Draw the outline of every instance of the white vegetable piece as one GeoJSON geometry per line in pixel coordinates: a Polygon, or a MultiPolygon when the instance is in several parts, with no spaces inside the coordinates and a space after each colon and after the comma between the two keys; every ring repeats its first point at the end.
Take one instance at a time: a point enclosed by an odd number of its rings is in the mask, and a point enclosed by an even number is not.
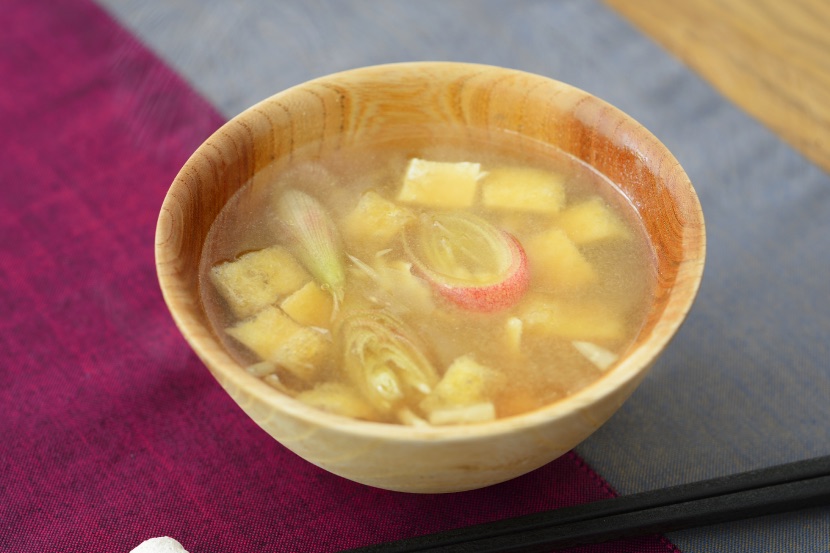
{"type": "Polygon", "coordinates": [[[618,357],[616,354],[606,349],[591,342],[583,341],[572,341],[572,345],[584,356],[591,362],[601,370],[606,370],[617,361],[618,357]]]}
{"type": "Polygon", "coordinates": [[[521,352],[523,321],[517,317],[511,317],[506,321],[504,334],[506,341],[506,345],[509,351],[514,355],[519,355],[521,352]]]}
{"type": "Polygon", "coordinates": [[[492,421],[496,418],[495,406],[489,399],[489,392],[497,383],[496,373],[490,368],[480,364],[470,355],[465,355],[456,359],[450,366],[431,394],[421,402],[420,407],[426,412],[429,423],[433,425],[464,424],[492,421]]]}

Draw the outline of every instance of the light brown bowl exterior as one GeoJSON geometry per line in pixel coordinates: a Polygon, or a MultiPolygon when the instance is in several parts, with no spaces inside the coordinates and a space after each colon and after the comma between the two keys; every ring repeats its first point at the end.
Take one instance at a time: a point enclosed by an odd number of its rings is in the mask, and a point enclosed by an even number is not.
{"type": "Polygon", "coordinates": [[[642,126],[617,109],[583,91],[545,77],[497,67],[443,62],[420,62],[362,68],[328,76],[286,90],[246,110],[217,131],[188,160],[173,183],[161,209],[156,236],[157,271],[164,298],[180,331],[224,389],[257,424],[296,454],[331,472],[364,484],[399,491],[433,493],[475,489],[511,479],[535,469],[566,453],[604,423],[627,399],[680,326],[692,304],[702,278],[705,250],[704,223],[699,201],[685,172],[666,147],[642,126]],[[200,301],[198,272],[202,246],[211,224],[230,197],[260,169],[309,143],[319,143],[320,155],[354,141],[382,135],[390,126],[433,122],[515,132],[518,140],[530,139],[552,144],[595,167],[622,188],[642,215],[657,256],[657,285],[654,303],[644,329],[627,356],[603,378],[574,395],[539,410],[485,424],[425,429],[357,421],[318,411],[284,395],[248,373],[231,358],[213,332],[200,301]]]}

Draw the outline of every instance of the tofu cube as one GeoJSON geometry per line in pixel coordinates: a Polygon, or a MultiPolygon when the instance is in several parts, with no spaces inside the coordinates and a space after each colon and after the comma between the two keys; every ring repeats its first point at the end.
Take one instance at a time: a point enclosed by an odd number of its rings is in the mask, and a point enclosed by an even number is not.
{"type": "Polygon", "coordinates": [[[331,294],[325,291],[314,281],[309,281],[299,289],[284,299],[280,305],[283,311],[298,323],[304,326],[311,326],[325,328],[330,328],[334,302],[331,294]]]}
{"type": "Polygon", "coordinates": [[[307,391],[302,392],[296,396],[296,399],[313,407],[339,415],[366,420],[377,418],[377,414],[368,403],[353,387],[337,382],[324,382],[307,391]]]}
{"type": "Polygon", "coordinates": [[[277,307],[269,306],[260,311],[254,316],[226,329],[227,333],[257,355],[261,360],[274,363],[286,369],[303,380],[308,381],[315,377],[322,365],[327,361],[332,344],[321,332],[299,324],[277,307]]]}
{"type": "Polygon", "coordinates": [[[576,245],[585,244],[608,239],[627,239],[631,237],[630,233],[623,223],[610,209],[600,197],[594,197],[567,208],[557,217],[557,224],[576,245]]]}
{"type": "Polygon", "coordinates": [[[247,318],[267,306],[272,305],[284,296],[295,291],[311,280],[311,276],[287,250],[279,245],[244,254],[235,260],[214,266],[210,272],[210,278],[219,293],[226,301],[233,314],[240,319],[247,318]]]}
{"type": "Polygon", "coordinates": [[[487,172],[482,181],[482,204],[487,208],[547,214],[558,213],[564,205],[566,199],[562,175],[552,172],[539,169],[524,167],[500,167],[487,172]]]}
{"type": "Polygon", "coordinates": [[[448,368],[442,378],[427,397],[421,402],[420,406],[424,411],[431,412],[436,410],[465,405],[471,405],[489,401],[489,391],[497,376],[493,370],[479,363],[469,355],[465,355],[454,360],[448,368]]]}
{"type": "Polygon", "coordinates": [[[598,281],[598,276],[593,266],[583,255],[578,248],[560,228],[552,227],[547,230],[530,237],[524,244],[531,272],[531,278],[543,288],[556,289],[561,288],[572,289],[582,287],[598,281]]]}
{"type": "Polygon", "coordinates": [[[554,336],[568,340],[599,342],[612,342],[624,338],[625,322],[621,315],[612,311],[603,302],[597,301],[569,302],[540,295],[535,295],[527,298],[519,311],[525,334],[544,337],[554,336]]]}
{"type": "Polygon", "coordinates": [[[414,158],[408,164],[403,184],[397,198],[401,202],[427,207],[447,209],[469,207],[476,201],[478,182],[482,175],[480,164],[468,162],[437,162],[414,158]]]}
{"type": "Polygon", "coordinates": [[[415,215],[409,208],[399,205],[384,198],[377,193],[370,190],[362,195],[354,210],[346,216],[343,226],[343,234],[347,242],[357,245],[364,245],[371,249],[377,250],[388,246],[396,236],[401,234],[405,226],[416,219],[415,215]]]}

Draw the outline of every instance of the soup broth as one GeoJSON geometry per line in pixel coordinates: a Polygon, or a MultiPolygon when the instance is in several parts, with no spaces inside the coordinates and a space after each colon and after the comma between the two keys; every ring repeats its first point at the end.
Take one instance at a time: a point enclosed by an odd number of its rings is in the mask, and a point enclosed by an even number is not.
{"type": "Polygon", "coordinates": [[[401,129],[397,138],[347,146],[321,156],[323,145],[312,145],[256,174],[229,202],[211,228],[202,254],[201,296],[210,321],[230,353],[253,374],[300,401],[337,414],[371,421],[417,425],[471,424],[519,414],[545,406],[592,383],[613,367],[639,332],[651,301],[655,259],[636,211],[615,185],[580,161],[552,147],[512,135],[443,128],[401,129]]]}

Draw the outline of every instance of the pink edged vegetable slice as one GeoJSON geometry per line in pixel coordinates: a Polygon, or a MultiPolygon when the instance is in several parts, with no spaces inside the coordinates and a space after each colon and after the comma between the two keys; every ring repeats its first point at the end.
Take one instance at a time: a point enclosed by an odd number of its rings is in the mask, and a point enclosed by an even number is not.
{"type": "Polygon", "coordinates": [[[404,238],[406,249],[417,269],[439,294],[449,301],[465,309],[481,312],[492,312],[507,308],[517,303],[527,290],[529,279],[528,261],[523,248],[516,238],[479,217],[464,213],[433,213],[421,215],[418,224],[410,227],[404,238]]]}

